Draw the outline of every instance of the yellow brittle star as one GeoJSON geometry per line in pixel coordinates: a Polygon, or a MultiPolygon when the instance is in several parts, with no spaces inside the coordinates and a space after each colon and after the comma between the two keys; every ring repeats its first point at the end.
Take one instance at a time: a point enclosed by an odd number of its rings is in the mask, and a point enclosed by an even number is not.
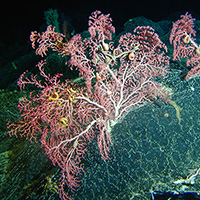
{"type": "Polygon", "coordinates": [[[54,92],[52,96],[48,95],[46,96],[50,97],[47,99],[50,101],[55,101],[59,99],[59,94],[56,92],[54,92]]]}
{"type": "Polygon", "coordinates": [[[63,117],[61,118],[60,118],[59,122],[62,128],[63,127],[64,128],[68,126],[70,124],[68,123],[69,121],[70,120],[64,117],[63,117]]]}

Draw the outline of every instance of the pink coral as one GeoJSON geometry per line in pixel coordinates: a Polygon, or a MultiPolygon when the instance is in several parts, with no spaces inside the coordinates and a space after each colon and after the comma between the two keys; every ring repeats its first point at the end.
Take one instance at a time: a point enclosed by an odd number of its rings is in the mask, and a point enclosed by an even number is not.
{"type": "Polygon", "coordinates": [[[172,43],[174,48],[173,55],[173,59],[181,61],[182,58],[188,58],[187,63],[186,63],[189,68],[189,66],[192,68],[188,73],[185,78],[188,79],[192,77],[200,74],[200,69],[199,65],[200,57],[200,47],[195,41],[196,32],[194,29],[194,23],[195,19],[193,18],[192,18],[191,14],[186,13],[185,15],[181,15],[181,19],[177,20],[173,25],[170,36],[170,43],[172,43]]]}
{"type": "Polygon", "coordinates": [[[55,33],[54,29],[48,28],[47,33],[40,34],[33,32],[31,38],[35,49],[35,42],[39,43],[39,49],[36,49],[36,53],[42,56],[46,54],[47,48],[49,47],[65,56],[66,52],[70,52],[70,61],[71,68],[76,67],[80,73],[80,77],[85,81],[85,85],[81,86],[68,80],[62,83],[59,80],[60,74],[54,76],[46,75],[43,66],[45,62],[40,62],[38,66],[42,80],[38,80],[36,76],[27,77],[25,73],[20,77],[18,84],[22,90],[27,84],[31,84],[41,89],[41,92],[31,92],[29,97],[24,96],[19,103],[19,109],[21,113],[21,121],[9,125],[10,130],[9,135],[17,135],[20,131],[20,135],[31,140],[39,138],[47,154],[54,164],[59,165],[62,170],[62,176],[59,190],[61,199],[71,199],[65,192],[66,185],[70,188],[72,192],[77,188],[80,182],[80,174],[85,171],[81,162],[87,149],[87,144],[96,136],[101,156],[105,160],[109,158],[109,148],[112,144],[111,137],[111,131],[113,126],[122,119],[131,108],[140,106],[147,102],[153,102],[159,97],[166,102],[170,101],[171,95],[167,88],[156,82],[155,78],[166,77],[168,72],[169,59],[165,54],[167,49],[155,32],[153,28],[144,26],[136,28],[132,33],[127,33],[121,36],[116,47],[112,40],[112,33],[114,30],[109,15],[103,15],[100,11],[96,11],[90,16],[89,26],[90,38],[82,38],[80,34],[75,35],[61,51],[55,46],[58,39],[62,41],[62,35],[55,33]]]}
{"type": "Polygon", "coordinates": [[[36,54],[37,54],[43,57],[47,55],[46,53],[48,50],[49,47],[55,51],[62,51],[64,42],[62,42],[64,37],[65,37],[63,34],[55,32],[55,27],[52,28],[52,27],[50,24],[47,28],[47,30],[41,34],[36,31],[31,32],[30,39],[32,43],[32,48],[35,49],[36,49],[36,54]],[[39,44],[37,48],[36,45],[38,44],[39,44]]]}

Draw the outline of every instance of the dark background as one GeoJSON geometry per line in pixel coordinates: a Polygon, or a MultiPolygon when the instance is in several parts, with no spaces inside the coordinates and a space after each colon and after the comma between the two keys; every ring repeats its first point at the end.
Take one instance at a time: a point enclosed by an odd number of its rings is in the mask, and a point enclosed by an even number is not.
{"type": "Polygon", "coordinates": [[[139,0],[80,0],[51,1],[53,0],[45,1],[47,0],[35,1],[21,1],[5,0],[1,5],[1,15],[0,17],[1,21],[0,42],[7,45],[11,45],[16,42],[22,42],[29,39],[30,32],[33,30],[38,30],[41,25],[45,23],[44,16],[44,12],[50,8],[58,10],[59,14],[64,13],[70,20],[77,33],[83,31],[87,29],[87,25],[88,17],[92,11],[99,10],[106,14],[110,13],[117,31],[120,32],[123,28],[123,24],[128,20],[135,17],[139,16],[143,16],[154,21],[159,21],[167,18],[169,15],[178,11],[181,11],[182,15],[186,11],[194,12],[195,13],[200,14],[200,2],[192,0],[187,1],[181,0],[176,1],[168,0],[151,0],[147,1],[139,0]]]}

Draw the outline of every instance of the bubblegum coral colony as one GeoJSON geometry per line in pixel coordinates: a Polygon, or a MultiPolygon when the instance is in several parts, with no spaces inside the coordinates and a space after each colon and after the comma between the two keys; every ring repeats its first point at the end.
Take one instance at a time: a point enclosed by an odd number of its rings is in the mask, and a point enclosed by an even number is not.
{"type": "MultiPolygon", "coordinates": [[[[166,102],[170,102],[171,96],[171,90],[155,80],[167,77],[169,64],[169,57],[165,55],[167,51],[167,47],[159,38],[154,29],[148,26],[139,26],[131,33],[126,33],[120,36],[119,41],[114,43],[113,36],[115,31],[110,16],[102,14],[100,11],[94,11],[89,18],[89,28],[90,38],[84,38],[79,34],[72,37],[68,42],[64,42],[65,34],[55,32],[55,27],[48,26],[46,31],[41,34],[35,31],[31,33],[32,48],[37,49],[35,53],[45,57],[49,47],[63,56],[70,57],[66,64],[78,70],[80,78],[85,80],[85,84],[79,84],[69,80],[60,81],[61,74],[57,74],[53,76],[45,73],[44,67],[46,60],[41,61],[37,66],[40,72],[40,77],[34,76],[28,77],[27,72],[23,73],[19,79],[18,84],[22,91],[29,84],[36,86],[39,90],[30,92],[30,96],[25,96],[20,99],[18,107],[21,114],[20,120],[9,125],[9,134],[24,137],[32,141],[39,140],[45,149],[46,153],[55,165],[59,165],[62,170],[62,174],[59,189],[59,194],[61,199],[71,199],[70,195],[65,192],[66,185],[73,192],[78,186],[80,182],[80,175],[84,172],[82,160],[86,151],[88,142],[91,142],[91,138],[97,137],[97,142],[102,158],[105,160],[109,158],[109,146],[112,145],[111,136],[111,131],[113,126],[122,119],[129,110],[134,107],[138,107],[148,102],[153,102],[158,98],[166,102]]],[[[190,57],[189,63],[197,66],[197,62],[192,62],[194,58],[199,58],[199,49],[191,35],[195,33],[192,28],[194,19],[186,13],[178,22],[174,24],[170,40],[174,45],[175,50],[174,59],[180,59],[183,57],[190,57]]],[[[189,72],[189,76],[198,74],[189,72]]]]}

